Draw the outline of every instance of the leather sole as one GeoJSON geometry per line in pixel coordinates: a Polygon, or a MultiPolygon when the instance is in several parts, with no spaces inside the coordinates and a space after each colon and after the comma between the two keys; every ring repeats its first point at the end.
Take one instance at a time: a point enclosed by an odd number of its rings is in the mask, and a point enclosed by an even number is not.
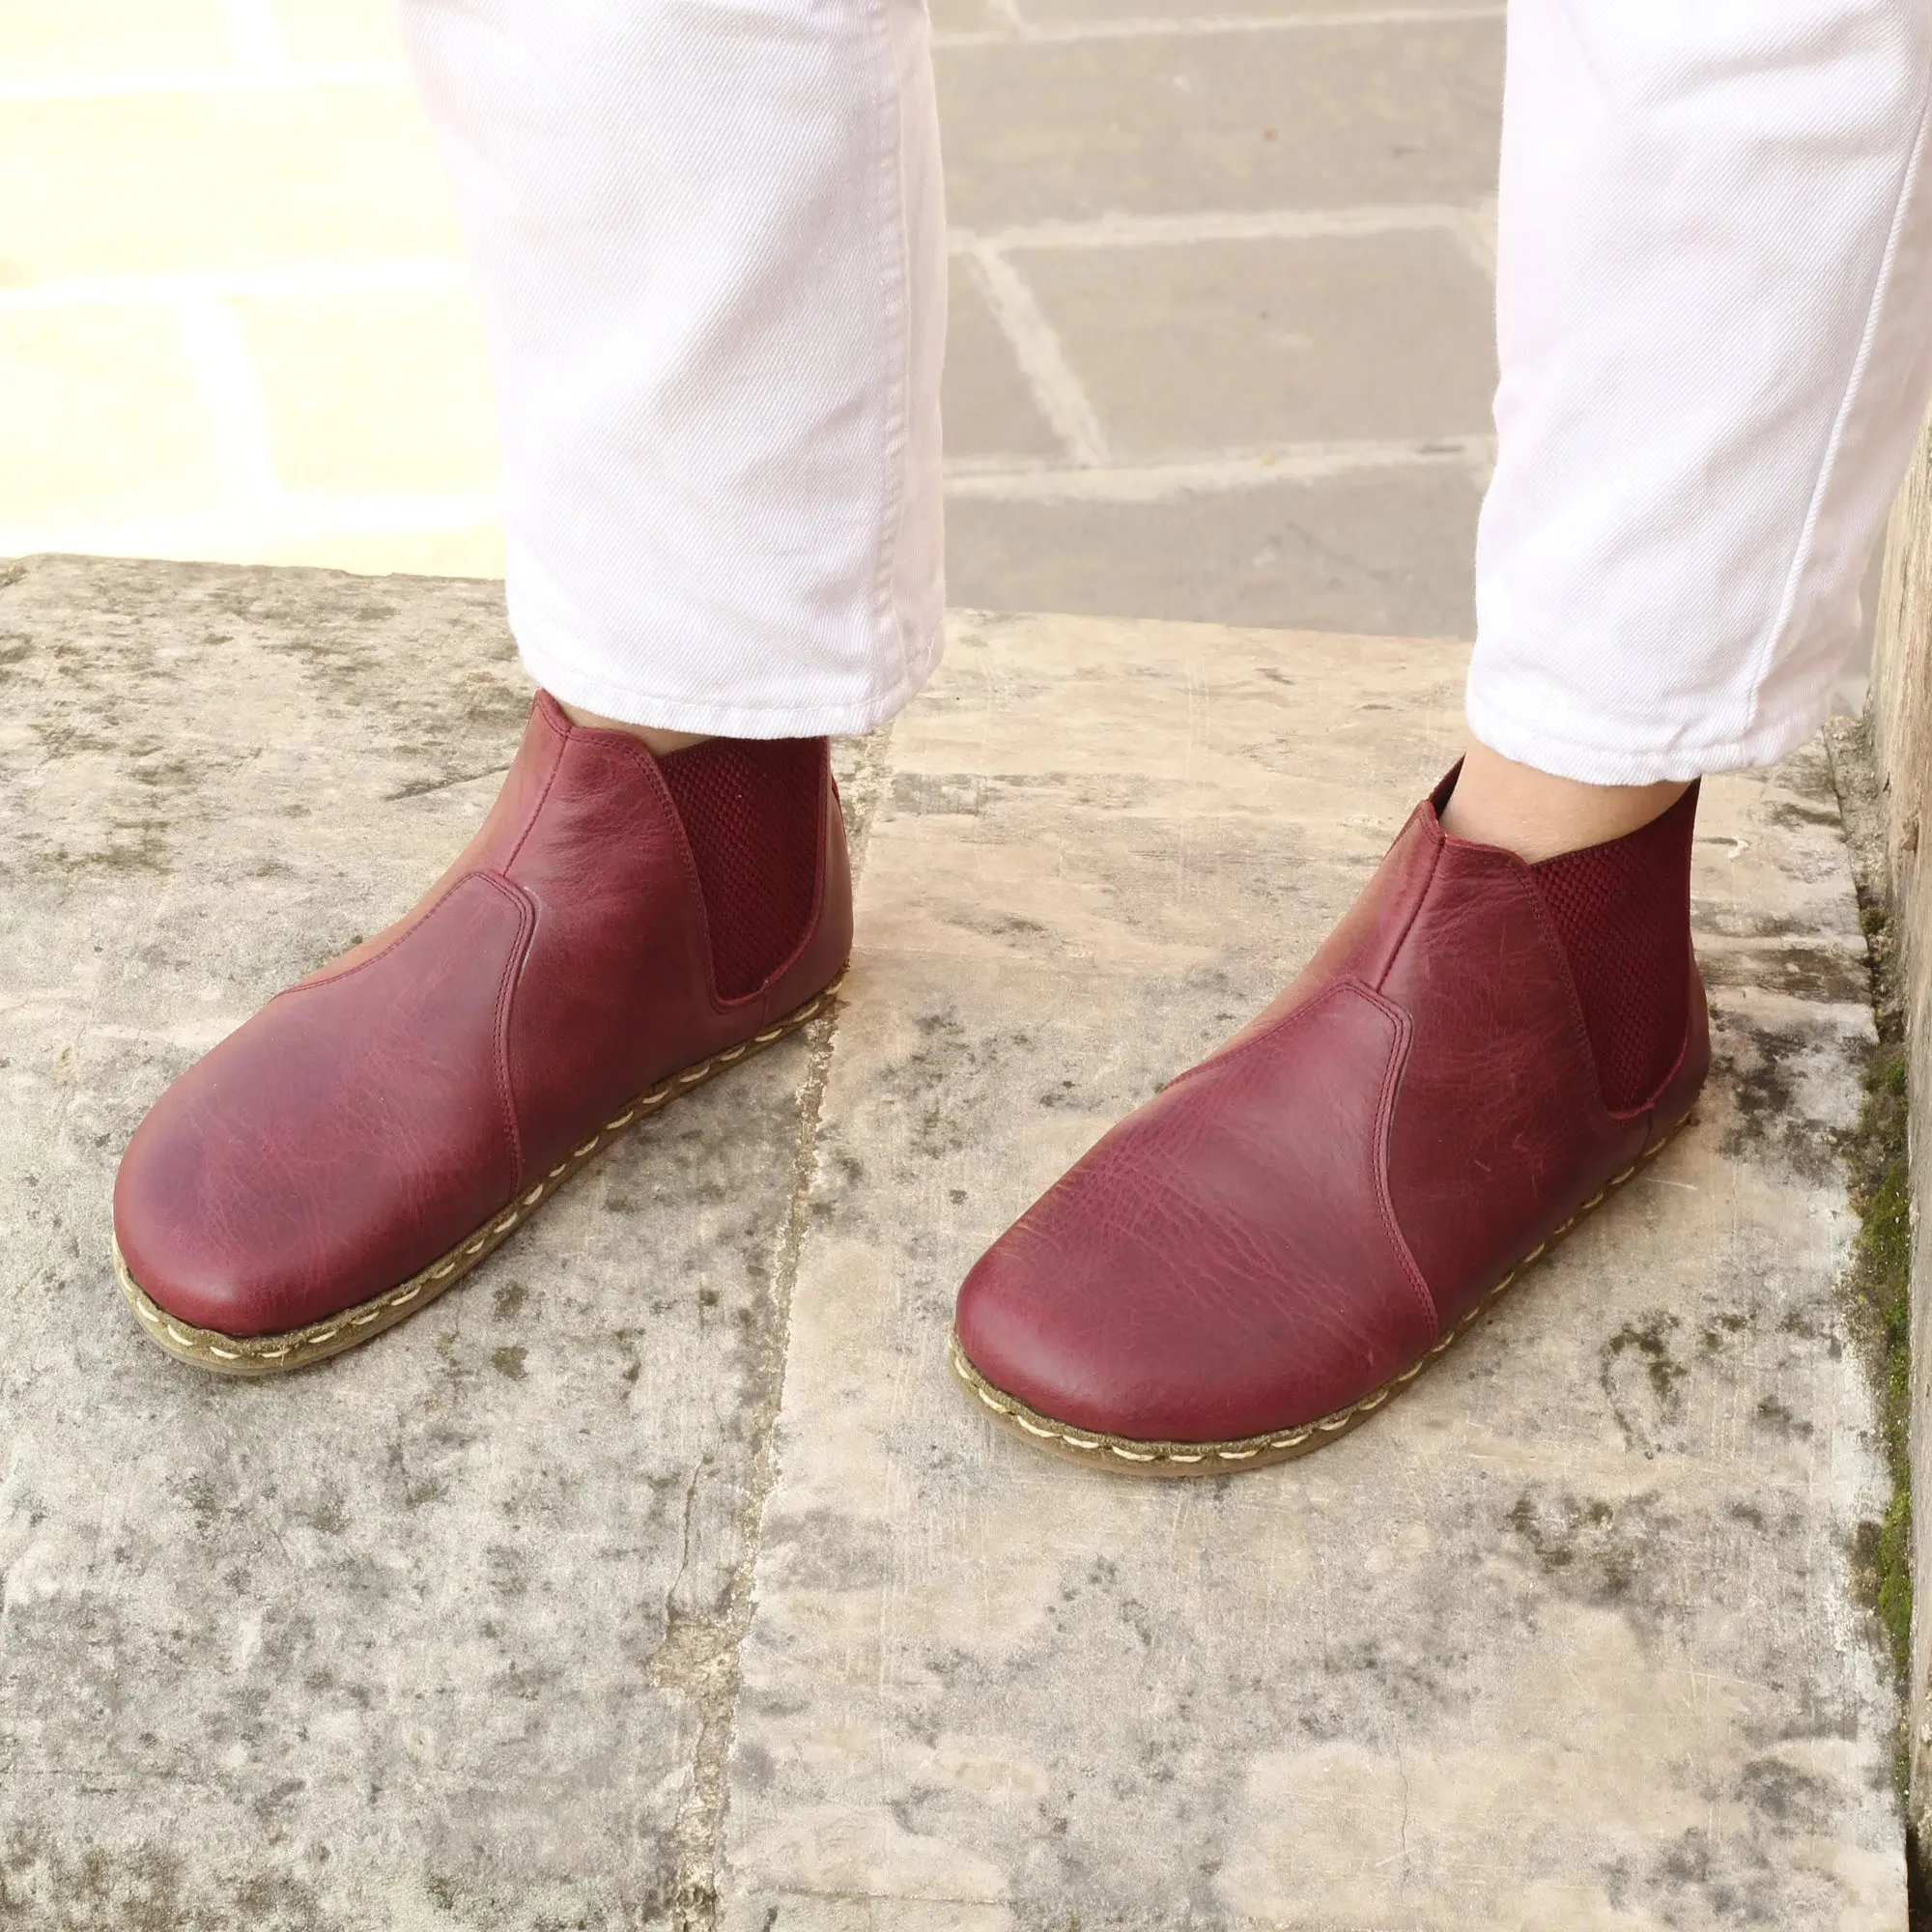
{"type": "Polygon", "coordinates": [[[394,1288],[314,1323],[279,1333],[239,1338],[181,1321],[155,1303],[133,1278],[116,1241],[113,1261],[120,1287],[150,1339],[174,1357],[217,1374],[250,1378],[286,1373],[343,1352],[407,1319],[455,1286],[595,1156],[639,1120],[807,1024],[831,1007],[845,975],[843,969],[819,994],[767,1029],[655,1084],[584,1139],[569,1155],[426,1268],[394,1288]]]}
{"type": "Polygon", "coordinates": [[[1243,1438],[1197,1442],[1146,1440],[1080,1429],[1045,1416],[989,1382],[967,1358],[954,1328],[948,1340],[949,1360],[962,1384],[1000,1423],[1044,1450],[1095,1468],[1150,1476],[1215,1475],[1293,1460],[1315,1452],[1358,1428],[1417,1378],[1432,1362],[1441,1357],[1520,1277],[1660,1153],[1690,1118],[1689,1114],[1485,1293],[1422,1356],[1373,1391],[1328,1415],[1290,1429],[1243,1438]]]}

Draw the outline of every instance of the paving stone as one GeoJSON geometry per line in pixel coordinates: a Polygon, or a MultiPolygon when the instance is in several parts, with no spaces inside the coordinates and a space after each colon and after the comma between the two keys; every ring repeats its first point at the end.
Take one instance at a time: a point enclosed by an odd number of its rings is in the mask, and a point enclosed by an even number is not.
{"type": "MultiPolygon", "coordinates": [[[[1296,19],[1315,15],[1324,20],[1354,14],[1386,15],[1393,12],[1406,15],[1437,9],[1465,15],[1489,10],[1501,18],[1502,6],[1485,10],[1462,0],[1022,0],[1028,25],[1099,24],[1104,25],[1133,24],[1151,19],[1212,29],[1228,19],[1264,18],[1296,19]]],[[[1398,33],[1409,24],[1406,18],[1389,23],[1398,33]]]]}
{"type": "MultiPolygon", "coordinates": [[[[0,284],[18,292],[99,277],[207,275],[242,284],[302,263],[326,278],[307,296],[176,310],[172,281],[119,320],[71,305],[0,323],[0,349],[34,393],[0,417],[18,430],[11,503],[0,504],[0,546],[61,544],[375,569],[500,571],[501,531],[459,522],[483,507],[491,409],[470,298],[362,297],[327,287],[396,260],[461,260],[449,195],[403,66],[389,0],[256,0],[237,13],[210,0],[29,0],[0,46],[0,79],[74,83],[82,97],[14,101],[0,135],[0,193],[13,216],[0,242],[0,284]],[[361,61],[396,77],[316,87],[182,85],[90,99],[86,84],[144,71],[246,83],[236,29],[252,21],[298,63],[361,61]],[[225,412],[219,455],[210,399],[245,397],[266,388],[270,437],[250,440],[248,412],[225,412]],[[427,365],[419,352],[434,322],[443,348],[427,365]],[[185,328],[200,386],[187,381],[179,342],[185,328]]],[[[1139,0],[1037,0],[1023,30],[1009,0],[937,0],[940,35],[1003,36],[1003,44],[945,51],[947,169],[954,213],[977,226],[1037,216],[1324,207],[1380,201],[1470,202],[1492,190],[1500,39],[1496,20],[1335,25],[1223,31],[1213,23],[1275,0],[1173,0],[1179,31],[1148,33],[1139,0]],[[1111,32],[1125,19],[1129,38],[1067,45],[1021,39],[1023,31],[1111,32]]],[[[1061,454],[962,261],[946,393],[950,451],[963,468],[1051,462],[1061,454]]],[[[1151,335],[1140,359],[1112,345],[1108,382],[1168,399],[1174,446],[1208,449],[1231,412],[1209,360],[1151,335]],[[1181,400],[1202,377],[1203,422],[1181,421],[1181,400]]],[[[1165,303],[1213,353],[1256,351],[1261,415],[1288,408],[1289,391],[1237,285],[1222,312],[1205,288],[1180,298],[1160,282],[1128,293],[1119,323],[1165,303]]],[[[1378,598],[1292,607],[1289,616],[1374,629],[1396,606],[1378,598]]],[[[1165,614],[1228,615],[1226,600],[1190,608],[1172,582],[1150,610],[1165,614]]],[[[1365,386],[1372,412],[1402,388],[1405,368],[1393,362],[1365,386]]],[[[1348,13],[1356,0],[1280,0],[1280,12],[1348,13]]],[[[961,582],[983,582],[978,553],[954,558],[961,582]]],[[[1044,551],[1025,575],[1048,580],[1065,566],[1044,551]]],[[[1146,575],[1140,557],[1115,558],[1115,576],[1146,575]]],[[[1174,259],[1151,250],[1135,258],[1151,272],[1174,259]]]]}
{"type": "Polygon", "coordinates": [[[705,1857],[760,1443],[780,1372],[781,1266],[813,1042],[774,1049],[618,1148],[473,1280],[334,1373],[237,1384],[186,1370],[144,1341],[114,1291],[108,1195],[119,1149],[164,1084],[274,990],[405,908],[473,827],[515,746],[528,695],[502,630],[500,586],[149,565],[37,562],[0,594],[0,1220],[10,1263],[0,1283],[0,1915],[8,1927],[300,1932],[661,1924],[705,1857]]]}
{"type": "Polygon", "coordinates": [[[121,72],[214,66],[232,59],[233,43],[221,0],[10,0],[4,44],[0,43],[0,81],[53,78],[99,71],[102,51],[111,44],[121,72]]]}
{"type": "Polygon", "coordinates": [[[0,249],[0,287],[109,275],[217,272],[329,261],[358,265],[400,257],[455,260],[460,248],[449,201],[419,107],[407,81],[248,92],[164,92],[10,102],[0,128],[0,203],[9,213],[0,249]]]}
{"type": "Polygon", "coordinates": [[[892,732],[839,752],[861,854],[861,948],[841,1018],[689,1097],[588,1175],[458,1291],[373,1347],[279,1383],[216,1382],[153,1350],[112,1290],[106,1206],[117,1152],[154,1094],[269,993],[404,907],[475,821],[514,746],[526,699],[493,585],[43,559],[0,570],[0,1921],[27,1932],[528,1932],[544,1924],[701,1932],[1033,1932],[1033,1928],[1678,1932],[1743,1923],[1894,1932],[1904,1921],[1891,1693],[1871,1617],[1852,1600],[1856,1547],[1885,1504],[1869,1390],[1834,1285],[1850,1230],[1837,1151],[1869,1038],[1861,941],[1829,780],[1814,749],[1767,775],[1714,781],[1700,832],[1696,913],[1716,1007],[1719,1067],[1694,1128],[1376,1425],[1304,1463],[1190,1486],[1113,1483],[998,1437],[950,1380],[941,1350],[953,1285],[984,1242],[1112,1119],[1245,1018],[1306,955],[1455,747],[1463,653],[1451,646],[1057,619],[960,620],[950,664],[892,732]]]}
{"type": "Polygon", "coordinates": [[[298,563],[378,576],[401,572],[502,580],[505,566],[504,537],[500,523],[436,528],[355,531],[323,528],[298,534],[274,534],[252,541],[239,540],[232,546],[236,561],[258,564],[298,563]]]}
{"type": "Polygon", "coordinates": [[[1041,495],[972,496],[957,486],[948,504],[948,575],[951,599],[972,608],[1195,619],[1223,623],[1355,630],[1422,637],[1471,637],[1474,629],[1472,546],[1481,492],[1465,466],[1446,463],[1440,467],[1368,470],[1310,481],[1161,496],[1149,500],[1085,500],[1041,495]]]}
{"type": "Polygon", "coordinates": [[[498,475],[497,433],[482,329],[470,293],[464,291],[374,291],[241,299],[234,304],[244,329],[247,358],[262,392],[274,472],[282,487],[296,491],[491,497],[498,475]]]}
{"type": "Polygon", "coordinates": [[[950,34],[1006,32],[1011,31],[1011,15],[991,0],[931,0],[929,14],[935,34],[942,37],[950,34]]]}
{"type": "Polygon", "coordinates": [[[1710,783],[1697,858],[1697,920],[1715,962],[1719,1067],[1696,1122],[1658,1165],[1371,1428],[1300,1463],[1198,1483],[1151,1484],[1049,1462],[993,1428],[953,1387],[942,1351],[954,1284],[985,1243],[1116,1117],[1251,1014],[1312,948],[1453,750],[1460,653],[1422,645],[998,618],[961,629],[934,691],[897,725],[861,895],[861,940],[826,1094],[731,1764],[725,1925],[1021,1928],[1655,1928],[1903,1926],[1903,1871],[1889,1769],[1897,1719],[1873,1619],[1852,1605],[1854,1539],[1884,1506],[1870,1393],[1834,1290],[1851,1225],[1832,1138],[1855,1118],[1869,1030],[1861,937],[1821,753],[1710,783]]]}
{"type": "Polygon", "coordinates": [[[0,469],[0,524],[103,519],[139,510],[162,482],[177,509],[214,505],[225,487],[214,438],[173,316],[161,308],[97,307],[0,313],[0,421],[5,424],[6,462],[0,469]]]}
{"type": "Polygon", "coordinates": [[[276,32],[289,56],[297,62],[328,62],[372,60],[395,60],[398,56],[393,0],[269,0],[276,32]]]}
{"type": "Polygon", "coordinates": [[[989,306],[984,291],[970,262],[956,260],[951,265],[948,341],[942,399],[947,456],[972,463],[999,457],[1054,457],[1064,454],[1060,440],[1039,411],[1009,342],[989,306]]]}
{"type": "Polygon", "coordinates": [[[952,151],[972,159],[948,173],[952,218],[970,230],[1052,218],[1475,199],[1494,192],[1502,51],[1500,21],[1447,19],[1384,30],[1353,25],[1282,32],[1137,37],[1066,43],[1035,43],[944,47],[938,57],[941,108],[952,151]]]}
{"type": "Polygon", "coordinates": [[[1912,1822],[1919,1848],[1932,1845],[1932,1535],[1925,1534],[1932,1482],[1932,1137],[1925,1126],[1932,1113],[1932,440],[1921,430],[1889,517],[1879,584],[1866,581],[1867,608],[1877,618],[1866,659],[1870,684],[1860,725],[1834,721],[1836,744],[1852,770],[1853,834],[1862,841],[1874,896],[1889,915],[1885,945],[1890,995],[1902,1024],[1906,1081],[1911,1242],[1907,1356],[1911,1372],[1910,1482],[1918,1503],[1918,1529],[1910,1542],[1913,1616],[1909,1651],[1912,1822]]]}
{"type": "Polygon", "coordinates": [[[1096,412],[1115,458],[1215,449],[1238,450],[1280,441],[1400,439],[1488,432],[1496,377],[1490,279],[1447,234],[1428,232],[1344,239],[1202,242],[1154,247],[1014,251],[1010,259],[1030,284],[1096,412]]]}

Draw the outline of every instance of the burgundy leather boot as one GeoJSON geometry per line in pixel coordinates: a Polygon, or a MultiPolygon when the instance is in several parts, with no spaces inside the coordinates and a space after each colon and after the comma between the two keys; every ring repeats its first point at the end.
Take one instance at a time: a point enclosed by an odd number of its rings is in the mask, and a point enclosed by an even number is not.
{"type": "Polygon", "coordinates": [[[1161,1473],[1222,1472],[1307,1453],[1357,1426],[1438,1357],[1530,1262],[1633,1174],[1684,1121],[1709,1068],[1707,1006],[1689,939],[1689,867],[1696,791],[1630,838],[1532,867],[1509,851],[1448,838],[1437,821],[1456,774],[1415,811],[1367,889],[1296,980],[1248,1028],[1110,1131],[979,1263],[961,1289],[952,1353],[958,1376],[991,1411],[1043,1446],[1099,1466],[1161,1473]]]}
{"type": "Polygon", "coordinates": [[[407,917],[278,996],[173,1085],[139,1126],[120,1165],[114,1203],[117,1275],[146,1332],[171,1354],[229,1375],[266,1375],[329,1356],[401,1321],[455,1283],[633,1122],[811,1018],[835,990],[850,948],[851,891],[841,814],[824,740],[708,741],[661,761],[628,733],[580,727],[541,693],[503,787],[476,838],[407,917]]]}

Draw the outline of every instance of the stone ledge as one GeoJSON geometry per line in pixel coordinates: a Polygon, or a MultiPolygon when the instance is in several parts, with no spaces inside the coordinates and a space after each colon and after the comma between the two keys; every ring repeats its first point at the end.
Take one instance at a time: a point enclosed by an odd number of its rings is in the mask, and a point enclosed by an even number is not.
{"type": "MultiPolygon", "coordinates": [[[[1884,849],[1878,869],[1889,888],[1893,990],[1905,1035],[1910,1114],[1917,1122],[1932,1120],[1932,882],[1926,874],[1921,827],[1928,831],[1928,757],[1932,755],[1932,432],[1918,443],[1892,513],[1887,544],[1866,719],[1879,787],[1877,813],[1884,849]]],[[[1932,1219],[1923,1210],[1932,1194],[1932,1136],[1920,1129],[1911,1135],[1910,1162],[1914,1217],[1910,1332],[1912,1488],[1921,1513],[1932,1486],[1932,1219]]],[[[1911,1809],[1921,1870],[1928,1837],[1927,1813],[1932,1801],[1932,1634],[1924,1609],[1932,1601],[1932,1547],[1915,1531],[1912,1550],[1913,1593],[1909,1709],[1911,1809]]]]}
{"type": "Polygon", "coordinates": [[[1308,1463],[1194,1485],[1144,1487],[1028,1457],[959,1398],[942,1353],[951,1289],[979,1247],[1109,1121],[1252,1011],[1307,954],[1453,750],[1462,655],[1446,645],[1089,620],[961,617],[941,677],[892,730],[840,751],[862,854],[859,952],[843,1015],[669,1109],[443,1301],[364,1351],[275,1385],[205,1380],[144,1345],[111,1290],[105,1204],[117,1151],[161,1084],[277,986],[409,903],[491,796],[527,699],[491,584],[46,558],[0,571],[0,1219],[12,1264],[0,1279],[0,1916],[28,1927],[522,1928],[545,1923],[949,1932],[1044,1927],[1713,1927],[1744,1921],[1893,1932],[1905,1913],[1889,1672],[1852,1576],[1856,1537],[1886,1502],[1869,1389],[1836,1291],[1850,1227],[1837,1146],[1870,1037],[1857,911],[1823,753],[1710,784],[1697,853],[1697,918],[1712,952],[1719,1065],[1693,1130],[1384,1418],[1308,1463]]]}

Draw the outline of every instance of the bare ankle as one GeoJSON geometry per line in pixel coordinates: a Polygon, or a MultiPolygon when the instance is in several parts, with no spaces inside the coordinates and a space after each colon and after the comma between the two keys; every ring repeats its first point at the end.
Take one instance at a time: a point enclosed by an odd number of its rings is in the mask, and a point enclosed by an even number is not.
{"type": "Polygon", "coordinates": [[[1442,814],[1442,828],[1454,838],[1511,849],[1531,864],[1617,838],[1649,823],[1681,798],[1689,784],[1672,781],[1644,785],[1594,785],[1551,775],[1511,760],[1472,738],[1455,790],[1442,814]]]}
{"type": "Polygon", "coordinates": [[[556,702],[574,724],[589,728],[612,730],[630,735],[643,742],[656,756],[662,757],[705,741],[714,734],[686,732],[660,728],[607,717],[569,703],[559,698],[556,702]]]}

